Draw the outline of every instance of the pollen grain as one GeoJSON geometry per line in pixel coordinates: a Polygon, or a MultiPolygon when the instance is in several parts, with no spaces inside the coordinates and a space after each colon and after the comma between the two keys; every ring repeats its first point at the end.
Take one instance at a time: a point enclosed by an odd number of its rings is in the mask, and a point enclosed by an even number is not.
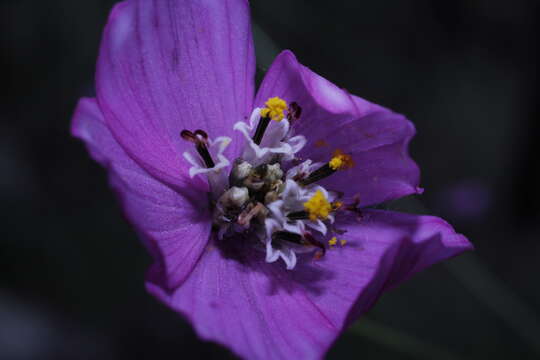
{"type": "Polygon", "coordinates": [[[316,192],[308,201],[304,203],[304,208],[308,212],[310,221],[316,221],[318,218],[323,220],[327,218],[329,214],[333,209],[331,204],[326,198],[321,190],[317,190],[316,192]]]}
{"type": "Polygon", "coordinates": [[[273,120],[279,122],[285,117],[284,112],[288,106],[285,100],[278,97],[274,97],[268,99],[265,104],[267,106],[261,110],[261,117],[268,117],[273,120]]]}
{"type": "Polygon", "coordinates": [[[328,164],[332,170],[341,170],[350,168],[354,166],[354,162],[351,155],[346,154],[341,151],[341,150],[337,149],[334,153],[332,158],[328,164]]]}

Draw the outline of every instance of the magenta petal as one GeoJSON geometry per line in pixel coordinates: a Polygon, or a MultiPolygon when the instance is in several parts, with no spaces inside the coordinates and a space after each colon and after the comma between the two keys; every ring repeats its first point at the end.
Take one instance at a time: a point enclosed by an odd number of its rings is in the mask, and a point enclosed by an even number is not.
{"type": "Polygon", "coordinates": [[[85,141],[88,149],[93,158],[109,170],[110,183],[120,198],[123,209],[127,217],[141,235],[146,245],[154,256],[162,273],[162,286],[169,289],[177,286],[188,276],[195,265],[208,241],[210,230],[210,216],[207,210],[199,206],[206,203],[206,193],[194,192],[188,197],[180,194],[168,186],[157,180],[136,164],[125,152],[113,137],[106,124],[97,102],[93,99],[82,99],[79,103],[72,122],[72,134],[85,141]]]}
{"type": "MultiPolygon", "coordinates": [[[[434,264],[473,249],[472,245],[462,234],[457,234],[451,226],[443,220],[436,217],[375,210],[364,210],[362,220],[352,219],[346,223],[338,224],[338,228],[348,231],[339,238],[347,241],[343,248],[338,245],[329,251],[317,264],[318,268],[327,270],[331,276],[321,278],[316,285],[325,290],[318,293],[313,293],[309,295],[327,317],[341,327],[347,326],[374,304],[383,291],[393,288],[416,273],[434,264]]],[[[301,268],[292,275],[299,282],[312,278],[309,269],[301,268]]]]}
{"type": "Polygon", "coordinates": [[[302,285],[291,281],[288,277],[292,272],[285,270],[281,263],[266,264],[262,255],[251,254],[249,265],[243,264],[234,259],[224,257],[217,248],[205,252],[193,273],[179,289],[170,294],[152,282],[152,275],[147,283],[147,289],[163,302],[182,314],[192,322],[199,336],[225,345],[244,359],[316,359],[322,356],[339,331],[336,327],[307,296],[302,285]]]}
{"type": "Polygon", "coordinates": [[[415,133],[414,126],[406,118],[387,109],[350,94],[336,86],[299,63],[291,51],[284,51],[276,59],[266,75],[256,98],[255,105],[260,106],[268,97],[279,96],[290,102],[296,101],[303,109],[301,118],[294,126],[294,133],[304,135],[308,141],[299,157],[327,163],[335,149],[339,149],[352,155],[356,166],[337,174],[319,183],[333,190],[343,191],[348,198],[358,194],[363,207],[419,192],[419,170],[416,164],[408,155],[408,143],[415,133]]]}
{"type": "Polygon", "coordinates": [[[260,255],[250,254],[250,262],[244,263],[225,257],[215,248],[206,252],[188,280],[173,293],[168,293],[152,282],[152,275],[147,283],[147,287],[150,292],[190,320],[201,337],[224,344],[245,359],[318,359],[322,357],[339,334],[362,313],[370,308],[383,291],[394,286],[415,273],[437,262],[454,256],[473,247],[464,236],[455,233],[449,225],[439,218],[378,211],[367,211],[362,222],[346,224],[346,245],[328,251],[326,256],[319,260],[312,260],[309,255],[303,256],[295,269],[288,272],[280,263],[266,264],[260,255]]]}
{"type": "MultiPolygon", "coordinates": [[[[187,165],[181,155],[188,145],[180,139],[179,134],[183,129],[203,129],[213,138],[220,136],[241,137],[231,129],[234,123],[247,117],[252,108],[254,68],[254,57],[247,0],[215,0],[192,1],[168,0],[160,1],[138,0],[128,0],[116,6],[111,14],[103,39],[98,63],[97,80],[98,100],[110,129],[127,153],[152,175],[169,183],[182,186],[190,183],[187,178],[187,165]]],[[[238,154],[234,147],[240,145],[240,141],[234,141],[227,153],[238,154]]]]}
{"type": "Polygon", "coordinates": [[[125,152],[114,138],[108,128],[100,108],[95,98],[81,98],[79,101],[72,119],[71,131],[74,136],[84,141],[89,152],[93,159],[109,170],[115,170],[119,168],[124,168],[129,169],[142,175],[146,174],[125,152]]]}

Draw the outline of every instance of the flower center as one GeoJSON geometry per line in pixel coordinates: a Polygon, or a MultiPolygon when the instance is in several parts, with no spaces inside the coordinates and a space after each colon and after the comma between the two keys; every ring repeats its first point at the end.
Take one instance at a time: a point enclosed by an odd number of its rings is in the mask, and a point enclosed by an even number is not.
{"type": "MultiPolygon", "coordinates": [[[[251,246],[265,252],[267,262],[273,262],[281,258],[285,262],[287,269],[294,269],[298,254],[313,252],[315,259],[323,257],[327,249],[333,249],[337,242],[335,234],[343,234],[334,227],[334,215],[341,210],[358,211],[357,204],[345,206],[337,200],[339,195],[316,184],[320,180],[353,166],[352,157],[337,149],[326,164],[313,163],[310,159],[300,162],[296,155],[306,145],[306,139],[301,135],[294,135],[291,123],[300,119],[302,108],[295,101],[288,105],[286,101],[278,97],[268,99],[263,108],[254,108],[248,124],[242,121],[235,124],[234,129],[241,132],[245,139],[244,151],[240,157],[234,160],[229,173],[224,170],[232,164],[223,154],[231,139],[227,137],[219,137],[213,140],[202,130],[191,131],[185,130],[180,133],[183,139],[194,144],[194,151],[185,151],[184,156],[191,165],[190,176],[205,175],[209,184],[213,209],[212,220],[217,242],[232,241],[241,234],[250,239],[251,246]]],[[[345,245],[345,240],[341,240],[340,244],[345,245]]]]}

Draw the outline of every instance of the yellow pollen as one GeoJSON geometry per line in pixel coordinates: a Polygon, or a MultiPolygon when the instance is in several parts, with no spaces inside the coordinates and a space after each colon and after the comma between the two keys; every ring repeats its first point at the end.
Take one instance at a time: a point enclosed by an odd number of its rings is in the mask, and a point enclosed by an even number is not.
{"type": "Polygon", "coordinates": [[[343,205],[343,203],[339,201],[335,201],[332,205],[333,210],[335,210],[340,209],[343,205]]]}
{"type": "Polygon", "coordinates": [[[337,239],[336,237],[332,237],[328,242],[330,246],[335,246],[337,243],[337,239]]]}
{"type": "Polygon", "coordinates": [[[341,246],[345,246],[347,242],[347,241],[343,239],[341,240],[340,241],[341,246]]]}
{"type": "Polygon", "coordinates": [[[284,119],[284,112],[288,106],[285,100],[278,97],[272,97],[274,98],[269,98],[265,104],[267,106],[261,110],[261,117],[268,117],[273,120],[278,122],[284,119]]]}
{"type": "Polygon", "coordinates": [[[312,221],[316,221],[318,218],[323,220],[327,218],[329,214],[333,209],[332,206],[325,197],[321,190],[317,190],[315,194],[306,202],[304,204],[304,208],[309,214],[309,219],[312,221]]]}
{"type": "Polygon", "coordinates": [[[329,163],[328,163],[331,169],[336,170],[341,170],[350,168],[354,166],[354,162],[351,156],[342,152],[341,150],[337,149],[334,153],[332,158],[329,163]]]}

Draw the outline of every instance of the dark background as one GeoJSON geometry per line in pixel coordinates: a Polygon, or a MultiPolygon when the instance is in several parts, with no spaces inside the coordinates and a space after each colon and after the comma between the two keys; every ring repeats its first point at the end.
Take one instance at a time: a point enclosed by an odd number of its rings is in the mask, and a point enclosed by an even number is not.
{"type": "MultiPolygon", "coordinates": [[[[536,1],[427,0],[365,1],[252,0],[253,19],[279,47],[292,49],[303,63],[348,91],[406,114],[419,130],[410,150],[422,169],[422,184],[427,192],[418,199],[427,207],[422,209],[415,200],[390,204],[399,210],[427,212],[442,216],[471,239],[477,252],[431,268],[383,297],[365,319],[339,339],[327,358],[481,359],[536,358],[540,355],[540,329],[537,315],[540,309],[540,179],[538,155],[540,128],[538,67],[540,11],[536,1]]],[[[150,260],[123,217],[107,185],[106,173],[89,158],[82,144],[69,136],[70,119],[78,97],[93,94],[93,77],[101,31],[114,1],[39,0],[0,0],[1,99],[0,104],[0,360],[51,359],[135,359],[232,358],[223,347],[199,341],[187,323],[144,292],[143,277],[150,260]]]]}

